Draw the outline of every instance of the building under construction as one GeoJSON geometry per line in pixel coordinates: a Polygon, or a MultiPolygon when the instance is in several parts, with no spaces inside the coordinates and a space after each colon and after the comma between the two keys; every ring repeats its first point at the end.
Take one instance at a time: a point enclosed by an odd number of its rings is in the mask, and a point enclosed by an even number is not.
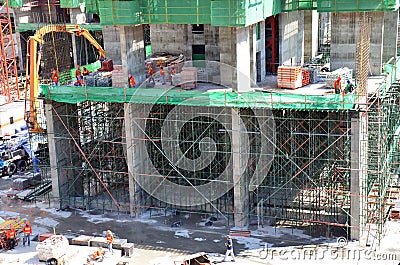
{"type": "Polygon", "coordinates": [[[189,1],[161,0],[108,1],[88,0],[83,2],[72,0],[26,2],[21,0],[7,2],[12,9],[21,41],[18,50],[22,63],[27,56],[26,39],[44,25],[77,24],[89,31],[104,48],[106,57],[121,67],[123,83],[111,87],[54,85],[49,84],[50,69],[57,67],[65,80],[71,79],[71,69],[78,65],[97,64],[96,51],[84,38],[63,32],[48,33],[41,48],[40,85],[46,122],[42,132],[31,134],[47,140],[48,148],[43,148],[41,167],[43,176],[52,182],[51,202],[58,208],[73,207],[122,212],[137,215],[152,209],[217,215],[227,219],[229,226],[243,227],[252,224],[299,226],[362,240],[380,239],[389,208],[398,197],[399,139],[400,132],[398,66],[397,53],[399,13],[397,0],[276,0],[272,1],[210,0],[189,1]],[[316,89],[311,87],[294,90],[262,87],[277,74],[280,65],[302,66],[318,55],[329,61],[331,71],[344,67],[355,70],[349,79],[353,80],[357,88],[353,94],[336,94],[328,87],[316,89]],[[190,90],[160,87],[147,87],[145,63],[151,46],[151,54],[172,54],[189,58],[184,64],[198,69],[198,88],[190,90]],[[127,74],[133,74],[141,87],[128,89],[127,74]]]}

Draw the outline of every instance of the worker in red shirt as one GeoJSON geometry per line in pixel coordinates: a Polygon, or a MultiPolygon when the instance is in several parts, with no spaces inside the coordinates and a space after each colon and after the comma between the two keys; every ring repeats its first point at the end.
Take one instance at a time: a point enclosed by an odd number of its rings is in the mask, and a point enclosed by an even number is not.
{"type": "Polygon", "coordinates": [[[75,73],[76,78],[79,78],[77,77],[81,75],[80,66],[81,65],[77,65],[77,67],[75,73]]]}
{"type": "Polygon", "coordinates": [[[166,80],[165,73],[163,67],[164,66],[160,66],[160,74],[162,85],[165,85],[166,84],[166,80]]]}
{"type": "Polygon", "coordinates": [[[92,255],[92,259],[102,261],[103,256],[103,252],[102,247],[99,247],[98,249],[94,251],[92,255]]]}
{"type": "Polygon", "coordinates": [[[10,250],[14,249],[15,247],[16,239],[15,239],[16,237],[16,233],[15,228],[11,225],[9,229],[7,230],[6,237],[7,242],[10,248],[10,250]]]}
{"type": "Polygon", "coordinates": [[[133,74],[128,74],[128,80],[129,88],[131,88],[135,87],[136,83],[135,78],[131,75],[133,74]]]}
{"type": "Polygon", "coordinates": [[[341,81],[341,77],[339,76],[334,82],[333,87],[334,85],[335,94],[341,94],[342,92],[341,81]]]}
{"type": "Polygon", "coordinates": [[[51,74],[52,82],[53,80],[55,86],[59,86],[60,85],[59,82],[59,76],[57,70],[56,71],[53,67],[52,72],[52,76],[51,74]]]}
{"type": "Polygon", "coordinates": [[[27,243],[29,247],[30,245],[30,237],[32,233],[32,226],[31,228],[30,223],[31,222],[27,221],[23,229],[24,235],[23,241],[23,245],[25,248],[25,243],[27,243]]]}
{"type": "Polygon", "coordinates": [[[113,249],[112,245],[114,240],[114,237],[111,231],[109,230],[107,230],[106,233],[106,241],[109,252],[113,253],[113,249]]]}

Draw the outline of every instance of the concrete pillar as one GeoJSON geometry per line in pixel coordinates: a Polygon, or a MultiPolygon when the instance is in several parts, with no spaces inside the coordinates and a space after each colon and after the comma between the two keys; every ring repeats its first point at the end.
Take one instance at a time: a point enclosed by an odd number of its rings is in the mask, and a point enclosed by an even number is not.
{"type": "Polygon", "coordinates": [[[249,179],[247,175],[243,174],[244,169],[247,165],[247,161],[248,157],[245,154],[248,147],[248,141],[246,141],[247,134],[242,132],[246,130],[240,120],[241,119],[238,113],[239,109],[232,109],[232,151],[233,171],[234,197],[234,223],[235,227],[239,227],[243,228],[248,225],[248,215],[250,207],[249,202],[249,179]]]}
{"type": "Polygon", "coordinates": [[[399,16],[398,12],[385,12],[384,14],[383,21],[384,25],[383,28],[383,32],[382,59],[383,63],[387,62],[391,57],[396,57],[397,55],[397,45],[399,17],[399,16]]]}
{"type": "Polygon", "coordinates": [[[138,85],[145,80],[146,76],[144,64],[145,58],[144,32],[143,25],[139,25],[135,26],[120,26],[120,37],[121,57],[123,73],[127,77],[128,73],[131,73],[135,78],[138,85]]]}
{"type": "MultiPolygon", "coordinates": [[[[139,134],[133,132],[139,128],[134,122],[135,117],[131,114],[136,113],[140,113],[140,106],[142,106],[138,104],[124,103],[125,117],[125,124],[126,146],[126,156],[128,168],[129,184],[129,199],[131,207],[130,208],[130,215],[133,216],[140,214],[140,207],[136,206],[141,205],[140,198],[137,197],[139,193],[136,191],[141,188],[136,182],[134,176],[139,173],[141,167],[144,167],[143,161],[140,159],[141,155],[140,152],[145,152],[145,150],[140,150],[139,145],[136,143],[140,140],[133,138],[139,134]]],[[[144,127],[144,121],[142,125],[144,127]]]]}
{"type": "Polygon", "coordinates": [[[122,64],[121,52],[120,37],[120,27],[103,26],[103,33],[104,49],[106,52],[106,58],[109,59],[113,60],[113,64],[120,65],[122,64]]]}
{"type": "MultiPolygon", "coordinates": [[[[51,102],[51,104],[45,104],[45,111],[47,123],[48,144],[50,157],[50,174],[52,182],[51,204],[55,207],[62,209],[69,205],[69,196],[83,196],[83,178],[76,169],[82,166],[82,161],[79,157],[79,152],[76,146],[68,132],[64,126],[63,123],[69,128],[78,128],[78,118],[72,115],[66,116],[68,113],[75,112],[77,107],[76,105],[55,102],[51,102]],[[58,115],[62,116],[62,123],[61,121],[58,115]],[[52,105],[56,111],[53,110],[52,105]]],[[[74,135],[75,140],[80,138],[76,135],[74,135]]]]}
{"type": "Polygon", "coordinates": [[[280,50],[279,57],[280,55],[279,61],[281,64],[288,65],[301,65],[304,61],[304,11],[294,11],[296,12],[282,13],[279,16],[279,34],[280,38],[279,43],[280,43],[279,52],[280,50]]]}
{"type": "Polygon", "coordinates": [[[224,27],[220,27],[219,35],[220,39],[220,63],[230,66],[226,67],[221,66],[220,72],[221,74],[221,84],[230,87],[239,92],[245,92],[250,90],[250,70],[251,66],[250,43],[250,30],[246,27],[240,28],[224,27]]]}
{"type": "Polygon", "coordinates": [[[319,24],[318,17],[318,12],[315,10],[312,10],[308,11],[304,11],[304,32],[303,30],[304,36],[304,59],[303,61],[305,62],[311,59],[316,56],[318,49],[318,28],[319,24]]]}

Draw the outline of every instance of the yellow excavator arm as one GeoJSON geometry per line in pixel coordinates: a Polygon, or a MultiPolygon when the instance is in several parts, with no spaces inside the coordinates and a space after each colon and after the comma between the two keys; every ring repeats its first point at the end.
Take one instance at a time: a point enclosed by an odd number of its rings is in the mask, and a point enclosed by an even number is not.
{"type": "Polygon", "coordinates": [[[31,132],[44,132],[37,120],[37,116],[38,102],[37,102],[39,87],[39,78],[38,74],[41,57],[37,50],[39,44],[44,44],[44,37],[47,33],[56,32],[65,32],[79,36],[83,36],[98,50],[101,57],[105,58],[105,51],[101,46],[91,35],[86,29],[82,28],[78,25],[48,25],[36,31],[35,35],[30,37],[27,42],[27,46],[28,52],[26,58],[26,89],[29,89],[29,110],[25,112],[26,117],[25,117],[31,132]]]}

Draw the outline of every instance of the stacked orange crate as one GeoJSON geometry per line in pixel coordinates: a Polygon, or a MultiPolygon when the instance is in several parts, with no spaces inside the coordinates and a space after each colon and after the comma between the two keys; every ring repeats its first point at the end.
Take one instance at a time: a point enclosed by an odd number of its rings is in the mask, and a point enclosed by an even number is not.
{"type": "Polygon", "coordinates": [[[184,67],[183,66],[182,71],[180,74],[180,78],[181,88],[184,89],[192,89],[197,87],[197,68],[195,67],[184,67]]]}
{"type": "Polygon", "coordinates": [[[278,81],[278,88],[289,88],[294,89],[298,88],[302,86],[302,75],[301,66],[279,66],[278,69],[278,77],[277,75],[278,81]]]}
{"type": "Polygon", "coordinates": [[[306,85],[310,84],[310,71],[308,70],[302,69],[302,86],[306,86],[306,85]]]}

